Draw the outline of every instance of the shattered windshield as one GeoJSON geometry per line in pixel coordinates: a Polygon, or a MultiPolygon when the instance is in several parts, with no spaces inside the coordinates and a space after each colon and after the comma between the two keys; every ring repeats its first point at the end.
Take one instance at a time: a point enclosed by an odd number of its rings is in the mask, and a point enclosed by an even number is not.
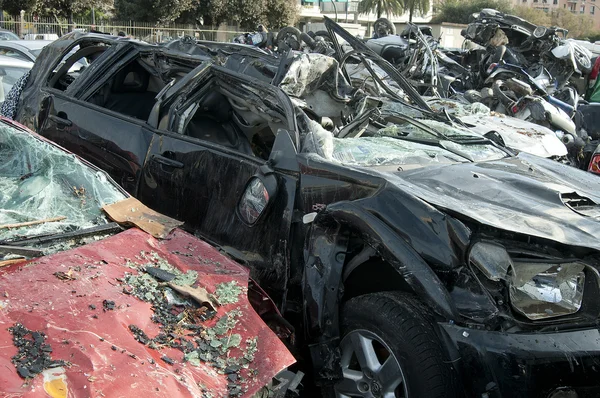
{"type": "Polygon", "coordinates": [[[404,141],[386,137],[362,137],[358,138],[333,139],[333,150],[331,155],[334,160],[347,165],[368,166],[391,165],[402,165],[413,164],[422,165],[440,163],[452,163],[465,161],[462,158],[452,153],[441,148],[412,142],[404,141]]]}
{"type": "Polygon", "coordinates": [[[310,123],[311,131],[305,138],[303,152],[308,153],[315,153],[328,160],[346,165],[367,166],[411,165],[413,167],[422,167],[433,164],[445,164],[497,160],[510,155],[481,137],[468,131],[447,125],[443,123],[429,120],[424,120],[421,127],[410,123],[391,123],[384,127],[370,131],[366,130],[361,136],[338,138],[315,122],[310,123]]]}
{"type": "Polygon", "coordinates": [[[73,155],[66,152],[25,132],[0,122],[0,241],[31,236],[55,234],[69,232],[104,224],[108,222],[101,210],[102,206],[124,199],[126,196],[111,183],[103,172],[97,171],[85,165],[73,155]]]}

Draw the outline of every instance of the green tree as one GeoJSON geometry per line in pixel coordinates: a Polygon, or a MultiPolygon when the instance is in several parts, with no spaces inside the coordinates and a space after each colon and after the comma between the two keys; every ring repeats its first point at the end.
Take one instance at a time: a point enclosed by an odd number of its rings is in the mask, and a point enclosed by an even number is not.
{"type": "Polygon", "coordinates": [[[295,23],[299,12],[296,2],[288,0],[158,0],[115,0],[115,10],[117,19],[143,21],[143,22],[164,23],[175,21],[183,23],[192,23],[199,27],[203,25],[209,27],[216,27],[224,22],[234,23],[245,29],[255,29],[258,24],[264,24],[269,29],[275,29],[295,23]]]}
{"type": "Polygon", "coordinates": [[[225,19],[239,24],[243,29],[254,29],[258,24],[267,22],[263,20],[264,16],[264,12],[267,1],[263,0],[254,0],[250,1],[244,0],[228,0],[227,2],[225,19]]]}
{"type": "Polygon", "coordinates": [[[26,10],[42,16],[53,17],[58,21],[61,18],[68,18],[71,23],[74,15],[87,12],[93,7],[99,10],[107,10],[112,9],[114,0],[34,0],[31,8],[26,10]]]}
{"type": "Polygon", "coordinates": [[[375,12],[378,18],[380,18],[384,12],[388,15],[402,15],[404,12],[404,0],[361,0],[358,5],[358,13],[365,14],[375,12]]]}
{"type": "Polygon", "coordinates": [[[296,22],[300,11],[296,2],[285,0],[269,0],[263,13],[266,24],[269,30],[277,30],[283,27],[294,25],[296,22]]]}
{"type": "Polygon", "coordinates": [[[404,0],[404,7],[409,13],[409,22],[412,22],[414,12],[417,12],[423,15],[429,12],[430,8],[430,0],[404,0]]]}
{"type": "Polygon", "coordinates": [[[471,15],[480,11],[485,8],[492,8],[505,13],[510,13],[511,9],[511,4],[506,0],[447,0],[436,7],[437,15],[432,19],[432,23],[438,23],[445,22],[467,24],[470,22],[471,15]]]}
{"type": "Polygon", "coordinates": [[[196,0],[192,8],[182,13],[178,21],[185,23],[194,23],[199,26],[201,17],[204,25],[215,27],[224,22],[228,22],[238,24],[241,28],[251,30],[255,29],[258,24],[264,24],[269,30],[278,29],[285,26],[292,25],[296,22],[299,13],[299,9],[296,2],[288,0],[196,0]]]}
{"type": "Polygon", "coordinates": [[[25,10],[27,12],[32,10],[35,4],[36,0],[2,0],[0,4],[1,4],[0,8],[6,12],[10,15],[14,16],[19,14],[21,10],[25,10]]]}
{"type": "Polygon", "coordinates": [[[184,23],[194,23],[199,27],[200,25],[216,27],[227,20],[227,0],[196,0],[190,9],[183,11],[178,21],[184,23]]]}
{"type": "Polygon", "coordinates": [[[543,11],[543,10],[525,6],[515,6],[512,11],[513,14],[522,18],[536,25],[549,26],[551,25],[551,15],[543,11]]]}
{"type": "Polygon", "coordinates": [[[123,20],[133,20],[143,22],[148,22],[160,24],[172,22],[180,17],[183,12],[192,9],[194,4],[194,0],[115,0],[115,10],[116,18],[123,20]]]}

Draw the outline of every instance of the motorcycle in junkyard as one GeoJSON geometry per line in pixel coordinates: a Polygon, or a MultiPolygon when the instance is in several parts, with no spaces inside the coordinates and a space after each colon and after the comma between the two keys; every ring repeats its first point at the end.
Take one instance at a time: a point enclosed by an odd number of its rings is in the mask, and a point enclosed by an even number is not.
{"type": "Polygon", "coordinates": [[[274,48],[275,42],[273,33],[269,32],[261,25],[259,25],[256,32],[250,33],[245,33],[234,38],[232,42],[236,43],[250,45],[256,47],[270,50],[274,48]]]}
{"type": "MultiPolygon", "coordinates": [[[[583,89],[580,82],[591,71],[592,65],[590,52],[576,42],[565,39],[568,31],[561,28],[553,27],[535,26],[517,17],[509,16],[500,17],[500,13],[494,15],[492,19],[488,17],[493,10],[483,10],[479,15],[462,33],[464,38],[486,48],[475,50],[480,56],[471,57],[471,62],[475,61],[479,65],[485,69],[478,69],[484,81],[487,77],[485,71],[501,60],[520,66],[527,70],[534,69],[528,72],[535,77],[543,69],[547,76],[546,89],[551,95],[569,88],[576,88],[581,95],[583,89]],[[519,26],[515,24],[507,26],[504,17],[509,18],[508,22],[520,22],[519,26]]],[[[477,65],[471,65],[477,70],[477,65]]]]}
{"type": "Polygon", "coordinates": [[[478,65],[475,69],[474,78],[481,92],[466,92],[465,98],[471,101],[481,101],[498,112],[534,122],[554,130],[568,148],[571,161],[580,167],[586,168],[583,150],[589,138],[584,127],[584,119],[577,111],[580,100],[578,91],[571,80],[588,72],[591,61],[586,50],[581,48],[575,43],[558,38],[558,33],[566,34],[565,29],[555,28],[537,27],[518,18],[484,10],[479,14],[479,18],[462,32],[464,37],[486,47],[474,51],[479,52],[478,65]],[[513,46],[509,37],[513,39],[513,46]]]}
{"type": "Polygon", "coordinates": [[[380,36],[365,42],[367,46],[398,69],[418,90],[423,95],[450,97],[470,86],[468,82],[470,78],[469,71],[454,59],[445,53],[447,52],[439,46],[439,39],[434,38],[431,27],[427,26],[418,26],[410,23],[399,35],[380,36]]]}
{"type": "MultiPolygon", "coordinates": [[[[505,113],[509,115],[534,122],[564,133],[563,139],[565,143],[573,144],[577,135],[581,130],[581,126],[577,126],[573,120],[579,100],[577,92],[570,90],[572,96],[569,104],[547,93],[544,83],[546,80],[544,72],[535,78],[530,75],[520,66],[509,64],[502,61],[491,66],[490,73],[484,83],[488,88],[481,91],[488,94],[486,98],[482,98],[481,102],[500,113],[505,113]]],[[[584,142],[578,142],[577,146],[582,147],[584,142]]]]}

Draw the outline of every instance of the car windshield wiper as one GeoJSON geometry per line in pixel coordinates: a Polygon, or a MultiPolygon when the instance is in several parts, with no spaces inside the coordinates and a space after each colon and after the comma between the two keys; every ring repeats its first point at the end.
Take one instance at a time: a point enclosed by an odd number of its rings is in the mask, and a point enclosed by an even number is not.
{"type": "Polygon", "coordinates": [[[398,119],[411,124],[427,133],[432,135],[439,139],[448,141],[463,145],[484,144],[493,145],[493,142],[487,138],[469,134],[459,135],[460,134],[449,136],[441,133],[434,128],[413,118],[403,115],[398,112],[389,110],[385,112],[398,119]]]}
{"type": "Polygon", "coordinates": [[[418,120],[395,111],[387,110],[385,113],[393,118],[400,120],[399,121],[408,123],[429,134],[435,137],[440,140],[447,140],[452,141],[447,136],[437,131],[426,124],[419,121],[418,120]]]}
{"type": "Polygon", "coordinates": [[[492,141],[484,137],[480,137],[469,135],[454,135],[448,140],[458,143],[462,145],[487,144],[492,144],[492,141]]]}
{"type": "Polygon", "coordinates": [[[444,141],[452,142],[460,144],[460,142],[456,142],[427,125],[417,120],[392,111],[388,113],[393,113],[392,117],[408,123],[431,135],[434,139],[422,139],[408,136],[408,132],[406,135],[388,135],[382,134],[381,136],[389,137],[403,140],[423,144],[436,146],[454,154],[467,160],[470,162],[475,162],[474,158],[469,154],[455,148],[451,148],[444,144],[444,141]]]}
{"type": "Polygon", "coordinates": [[[12,246],[16,248],[24,246],[32,247],[61,240],[72,239],[102,234],[106,234],[123,231],[123,228],[118,223],[113,222],[105,224],[69,232],[59,233],[48,235],[40,235],[0,241],[0,245],[4,245],[5,247],[12,246]]]}

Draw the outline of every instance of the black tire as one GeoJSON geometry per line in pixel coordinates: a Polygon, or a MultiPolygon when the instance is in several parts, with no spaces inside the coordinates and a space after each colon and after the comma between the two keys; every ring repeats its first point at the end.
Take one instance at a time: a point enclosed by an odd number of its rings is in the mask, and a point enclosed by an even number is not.
{"type": "MultiPolygon", "coordinates": [[[[368,388],[373,394],[375,389],[382,389],[386,384],[377,371],[357,370],[349,358],[360,358],[356,354],[357,350],[348,354],[348,343],[353,347],[358,346],[354,341],[362,341],[367,352],[372,348],[371,356],[362,356],[371,358],[371,362],[378,366],[397,364],[400,370],[392,373],[401,375],[404,381],[394,389],[397,397],[449,398],[458,396],[455,375],[444,351],[442,344],[434,331],[434,322],[430,310],[411,295],[398,292],[382,292],[352,298],[344,305],[341,316],[342,337],[340,346],[342,354],[342,370],[349,374],[363,374],[362,381],[353,381],[350,377],[332,387],[330,392],[334,396],[342,391],[343,387],[355,384],[362,393],[368,388]]],[[[395,383],[387,383],[393,387],[395,383]]]]}
{"type": "Polygon", "coordinates": [[[300,50],[301,44],[301,31],[294,27],[284,27],[278,32],[276,40],[279,48],[285,49],[300,50]]]}
{"type": "Polygon", "coordinates": [[[516,99],[511,97],[506,93],[513,93],[506,90],[506,87],[503,80],[496,80],[492,87],[494,98],[500,101],[506,108],[516,101],[516,99]]]}
{"type": "Polygon", "coordinates": [[[331,36],[328,31],[324,30],[322,30],[314,33],[316,37],[320,37],[324,39],[325,41],[329,43],[333,43],[331,36]]]}
{"type": "Polygon", "coordinates": [[[386,31],[387,31],[389,35],[394,35],[396,34],[396,30],[395,25],[388,19],[383,17],[378,19],[374,22],[373,27],[374,32],[378,32],[378,26],[383,26],[386,31]]]}
{"type": "Polygon", "coordinates": [[[305,44],[309,46],[309,48],[314,49],[316,45],[315,41],[309,34],[305,33],[301,33],[300,38],[305,44]]]}
{"type": "Polygon", "coordinates": [[[584,53],[577,50],[573,50],[575,51],[574,57],[578,68],[581,72],[583,76],[587,76],[591,71],[593,67],[593,65],[591,59],[585,54],[584,53]]]}
{"type": "Polygon", "coordinates": [[[467,90],[464,94],[464,98],[470,103],[481,102],[483,98],[480,92],[479,92],[475,90],[467,90]]]}

